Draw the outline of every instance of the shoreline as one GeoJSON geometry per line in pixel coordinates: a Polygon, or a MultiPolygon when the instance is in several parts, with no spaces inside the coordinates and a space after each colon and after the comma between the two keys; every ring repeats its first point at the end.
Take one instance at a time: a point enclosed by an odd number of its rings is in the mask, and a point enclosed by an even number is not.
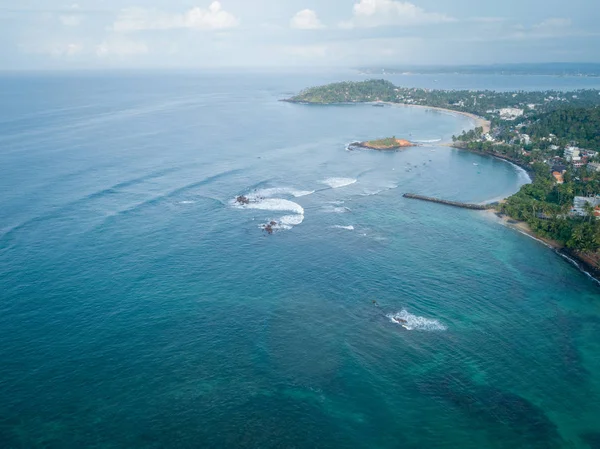
{"type": "MultiPolygon", "coordinates": [[[[600,268],[592,258],[569,249],[559,242],[542,237],[534,233],[527,223],[515,219],[506,215],[495,209],[488,209],[486,213],[492,212],[504,225],[545,245],[573,265],[580,271],[588,276],[595,282],[600,285],[600,268]]],[[[405,107],[434,110],[451,115],[467,117],[474,123],[475,127],[482,127],[485,134],[491,132],[491,121],[475,114],[440,107],[390,102],[376,101],[374,102],[349,103],[347,104],[383,104],[395,107],[405,107]]],[[[525,171],[531,182],[534,182],[535,174],[531,168],[505,156],[496,154],[473,150],[459,146],[451,142],[438,142],[436,146],[444,146],[473,153],[478,155],[491,157],[499,159],[522,169],[525,171]]]]}
{"type": "Polygon", "coordinates": [[[416,105],[403,103],[385,102],[372,102],[366,104],[386,104],[392,106],[408,107],[413,108],[425,109],[434,110],[449,114],[456,115],[460,115],[466,117],[470,119],[475,123],[476,127],[482,127],[484,134],[491,132],[491,122],[483,117],[477,115],[472,113],[445,108],[433,106],[421,105],[416,105]]]}
{"type": "Polygon", "coordinates": [[[489,209],[484,213],[493,213],[498,220],[505,226],[541,243],[550,249],[576,267],[580,271],[589,277],[600,286],[600,268],[596,265],[592,259],[576,252],[568,248],[560,242],[537,235],[526,222],[515,219],[495,209],[489,209]]]}

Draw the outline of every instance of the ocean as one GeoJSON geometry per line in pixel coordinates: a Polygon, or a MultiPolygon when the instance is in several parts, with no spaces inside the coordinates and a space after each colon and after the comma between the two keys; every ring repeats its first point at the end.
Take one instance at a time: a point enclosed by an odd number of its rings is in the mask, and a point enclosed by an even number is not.
{"type": "MultiPolygon", "coordinates": [[[[402,198],[408,192],[471,202],[493,201],[516,192],[529,179],[522,170],[506,162],[436,145],[473,126],[468,118],[435,111],[397,107],[296,105],[278,101],[306,87],[331,81],[365,78],[351,73],[283,74],[239,73],[6,73],[0,81],[0,448],[600,448],[600,286],[546,246],[501,224],[493,215],[402,198]],[[349,142],[391,135],[427,143],[394,154],[346,150],[349,142]],[[272,221],[277,223],[271,236],[261,228],[272,221]],[[246,206],[235,202],[241,194],[253,200],[246,206]]],[[[600,79],[514,76],[389,76],[397,84],[427,87],[513,89],[598,87],[600,79]]]]}

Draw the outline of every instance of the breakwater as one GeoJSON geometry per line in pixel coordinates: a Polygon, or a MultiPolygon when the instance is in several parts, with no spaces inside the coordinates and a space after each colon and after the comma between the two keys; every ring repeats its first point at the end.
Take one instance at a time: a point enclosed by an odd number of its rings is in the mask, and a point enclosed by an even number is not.
{"type": "Polygon", "coordinates": [[[406,198],[414,199],[431,202],[442,204],[450,206],[468,209],[475,210],[487,210],[488,206],[484,205],[464,203],[460,202],[446,200],[410,193],[405,193],[403,196],[406,198]]]}

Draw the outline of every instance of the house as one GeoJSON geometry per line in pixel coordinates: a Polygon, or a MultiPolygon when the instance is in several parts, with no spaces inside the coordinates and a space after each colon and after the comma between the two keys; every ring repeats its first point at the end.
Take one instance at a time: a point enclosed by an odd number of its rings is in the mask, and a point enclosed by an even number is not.
{"type": "Polygon", "coordinates": [[[507,120],[515,120],[515,119],[524,115],[524,111],[523,109],[513,108],[503,108],[499,110],[500,116],[502,119],[507,120]]]}
{"type": "Polygon", "coordinates": [[[572,162],[575,160],[580,160],[580,149],[576,147],[571,146],[564,149],[564,157],[568,162],[572,162]]]}
{"type": "Polygon", "coordinates": [[[577,196],[574,198],[573,207],[570,212],[574,215],[581,216],[583,217],[588,215],[585,209],[585,205],[590,204],[594,209],[594,215],[597,219],[600,218],[600,196],[590,197],[579,197],[577,196]]]}
{"type": "Polygon", "coordinates": [[[591,170],[598,172],[600,172],[600,163],[594,162],[592,162],[588,164],[588,168],[591,170]]]}
{"type": "Polygon", "coordinates": [[[562,173],[557,171],[553,171],[555,172],[552,172],[552,176],[555,178],[557,184],[563,184],[564,182],[564,178],[562,173]]]}
{"type": "Polygon", "coordinates": [[[558,163],[552,166],[552,170],[553,172],[555,171],[560,173],[563,174],[566,172],[567,168],[568,167],[562,164],[558,163]]]}

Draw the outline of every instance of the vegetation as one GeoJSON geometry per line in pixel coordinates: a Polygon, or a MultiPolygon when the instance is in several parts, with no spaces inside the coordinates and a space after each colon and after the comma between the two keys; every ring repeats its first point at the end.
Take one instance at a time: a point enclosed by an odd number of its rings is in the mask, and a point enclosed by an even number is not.
{"type": "MultiPolygon", "coordinates": [[[[574,197],[600,194],[600,174],[579,165],[572,165],[561,157],[564,147],[570,145],[578,145],[590,150],[600,148],[600,92],[596,90],[525,92],[462,91],[421,89],[397,87],[385,80],[337,83],[308,89],[287,101],[325,104],[385,101],[406,104],[439,107],[484,116],[492,122],[492,132],[486,136],[481,126],[453,138],[455,146],[507,159],[527,168],[533,175],[533,183],[524,186],[501,206],[503,213],[528,223],[535,233],[564,243],[568,248],[589,254],[600,250],[600,220],[596,220],[591,205],[586,206],[584,217],[571,214],[574,197]],[[551,174],[554,164],[563,165],[564,184],[557,184],[551,174]],[[512,111],[500,111],[507,107],[512,111]]],[[[387,146],[395,145],[395,137],[368,142],[367,144],[387,146]]],[[[584,163],[590,160],[589,154],[584,163]]]]}
{"type": "Polygon", "coordinates": [[[476,114],[498,123],[500,119],[497,110],[504,108],[518,108],[523,110],[526,116],[530,113],[540,114],[563,108],[567,103],[572,107],[582,108],[600,106],[600,92],[596,90],[579,90],[571,92],[549,91],[526,92],[524,91],[506,92],[463,90],[433,90],[427,89],[398,87],[386,80],[369,80],[360,82],[343,82],[309,88],[286,101],[319,104],[375,102],[380,101],[438,107],[476,114]],[[536,105],[533,110],[530,105],[536,105]]]}
{"type": "Polygon", "coordinates": [[[392,137],[363,142],[362,145],[370,148],[379,149],[394,149],[402,147],[414,146],[409,141],[398,139],[394,136],[392,137]]]}
{"type": "Polygon", "coordinates": [[[527,222],[534,232],[544,237],[559,241],[571,249],[587,252],[594,252],[600,249],[600,221],[595,219],[592,206],[588,204],[586,217],[575,217],[569,214],[575,195],[584,196],[592,192],[598,192],[600,188],[600,176],[595,173],[585,177],[585,181],[577,182],[572,178],[563,184],[555,184],[548,173],[547,166],[540,164],[536,164],[534,169],[536,175],[533,183],[523,186],[518,193],[507,199],[506,203],[502,205],[502,211],[513,218],[527,222]]]}
{"type": "Polygon", "coordinates": [[[584,148],[600,150],[600,108],[563,108],[544,114],[540,115],[538,119],[527,128],[527,133],[534,138],[541,138],[553,134],[564,144],[575,141],[584,148]]]}

